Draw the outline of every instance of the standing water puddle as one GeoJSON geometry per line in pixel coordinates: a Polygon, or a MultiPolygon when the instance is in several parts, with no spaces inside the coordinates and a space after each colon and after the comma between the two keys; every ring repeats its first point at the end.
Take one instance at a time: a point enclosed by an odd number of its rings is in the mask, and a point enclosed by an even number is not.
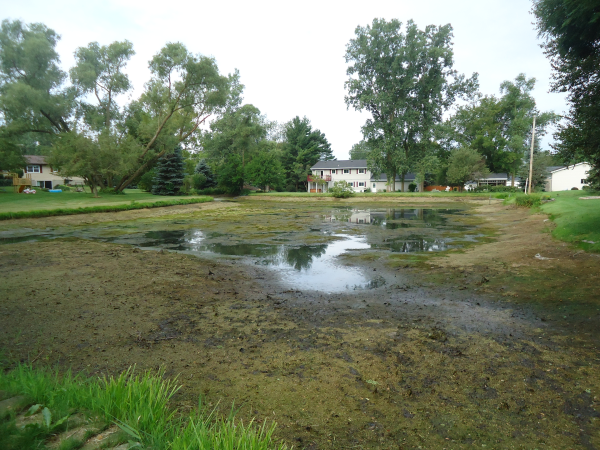
{"type": "Polygon", "coordinates": [[[478,235],[465,233],[473,229],[451,220],[453,215],[465,215],[463,210],[407,208],[391,208],[313,207],[309,209],[296,206],[286,209],[265,208],[264,213],[248,215],[243,222],[201,217],[183,221],[166,220],[157,222],[137,221],[113,225],[38,231],[0,232],[0,243],[11,243],[27,240],[69,237],[99,240],[151,249],[163,249],[201,256],[219,255],[241,259],[245,262],[264,266],[278,273],[280,280],[290,288],[331,292],[378,287],[386,281],[381,277],[374,278],[366,273],[364,265],[349,266],[341,264],[338,257],[346,253],[369,250],[406,253],[440,251],[462,246],[456,240],[475,241],[478,235]]]}

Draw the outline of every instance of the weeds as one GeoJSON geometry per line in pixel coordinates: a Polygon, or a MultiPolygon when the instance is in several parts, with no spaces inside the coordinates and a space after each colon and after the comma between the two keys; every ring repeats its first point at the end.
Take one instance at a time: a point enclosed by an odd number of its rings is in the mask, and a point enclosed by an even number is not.
{"type": "Polygon", "coordinates": [[[115,377],[89,378],[71,375],[70,371],[61,376],[57,371],[35,369],[29,365],[19,365],[11,371],[0,373],[0,389],[11,395],[25,395],[29,401],[35,404],[29,408],[26,415],[41,414],[41,423],[18,429],[15,425],[15,417],[0,422],[0,447],[10,449],[39,448],[50,436],[66,426],[70,414],[79,411],[103,417],[106,423],[116,423],[129,438],[130,448],[139,447],[158,449],[186,450],[191,449],[249,450],[288,449],[285,445],[271,442],[276,423],[259,426],[251,422],[246,425],[236,420],[233,409],[227,418],[218,418],[214,409],[209,413],[201,403],[197,411],[186,417],[176,415],[177,411],[170,406],[169,402],[180,387],[175,380],[164,380],[164,371],[136,373],[133,367],[115,377]],[[53,417],[61,418],[53,421],[53,417]]]}

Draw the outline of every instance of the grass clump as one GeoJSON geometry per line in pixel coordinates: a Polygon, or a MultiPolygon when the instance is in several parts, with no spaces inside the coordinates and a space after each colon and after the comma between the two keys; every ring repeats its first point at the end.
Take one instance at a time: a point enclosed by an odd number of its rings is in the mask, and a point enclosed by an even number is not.
{"type": "Polygon", "coordinates": [[[12,370],[0,374],[0,389],[8,395],[24,395],[34,413],[41,411],[43,419],[39,424],[18,429],[15,425],[15,415],[0,420],[0,448],[12,449],[43,448],[44,441],[64,429],[70,415],[77,413],[104,420],[104,428],[114,422],[122,431],[122,441],[129,441],[130,445],[144,448],[181,450],[196,449],[249,450],[286,449],[285,444],[274,444],[272,436],[276,424],[258,426],[251,422],[246,425],[236,420],[233,410],[227,418],[217,418],[214,409],[210,412],[200,403],[198,410],[187,416],[180,416],[170,403],[173,396],[180,388],[175,381],[164,379],[164,371],[136,373],[134,369],[130,368],[116,377],[110,376],[91,378],[75,375],[70,372],[61,375],[56,371],[35,369],[29,365],[18,365],[12,370]]]}

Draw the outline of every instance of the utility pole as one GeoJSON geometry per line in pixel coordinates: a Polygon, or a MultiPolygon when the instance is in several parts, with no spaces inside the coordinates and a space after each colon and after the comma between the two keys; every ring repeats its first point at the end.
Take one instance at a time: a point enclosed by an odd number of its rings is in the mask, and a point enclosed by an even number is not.
{"type": "Polygon", "coordinates": [[[533,171],[533,155],[534,151],[535,133],[535,129],[536,117],[534,114],[533,120],[532,133],[531,144],[530,157],[529,178],[528,194],[531,194],[532,179],[533,171]]]}

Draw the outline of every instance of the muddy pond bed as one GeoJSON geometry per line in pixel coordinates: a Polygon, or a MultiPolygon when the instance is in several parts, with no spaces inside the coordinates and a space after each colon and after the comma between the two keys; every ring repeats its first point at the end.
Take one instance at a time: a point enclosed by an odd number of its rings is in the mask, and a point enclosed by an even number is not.
{"type": "MultiPolygon", "coordinates": [[[[66,226],[51,221],[0,231],[0,333],[6,358],[96,374],[115,373],[135,364],[140,370],[163,367],[184,386],[176,400],[182,410],[196,406],[199,395],[225,413],[235,403],[239,418],[278,422],[277,436],[298,448],[404,448],[600,448],[598,353],[595,338],[541,319],[538,310],[510,296],[496,295],[486,287],[504,282],[491,276],[491,263],[480,264],[490,281],[463,261],[458,268],[443,268],[435,258],[449,261],[467,252],[481,252],[503,239],[485,219],[493,213],[497,224],[517,220],[509,212],[456,207],[424,208],[389,205],[338,205],[251,203],[163,217],[66,226]],[[478,280],[465,286],[467,275],[478,280]]],[[[514,226],[527,228],[527,216],[514,226]]],[[[510,290],[524,296],[517,283],[510,290]]],[[[584,261],[593,269],[596,261],[584,261]]]]}

